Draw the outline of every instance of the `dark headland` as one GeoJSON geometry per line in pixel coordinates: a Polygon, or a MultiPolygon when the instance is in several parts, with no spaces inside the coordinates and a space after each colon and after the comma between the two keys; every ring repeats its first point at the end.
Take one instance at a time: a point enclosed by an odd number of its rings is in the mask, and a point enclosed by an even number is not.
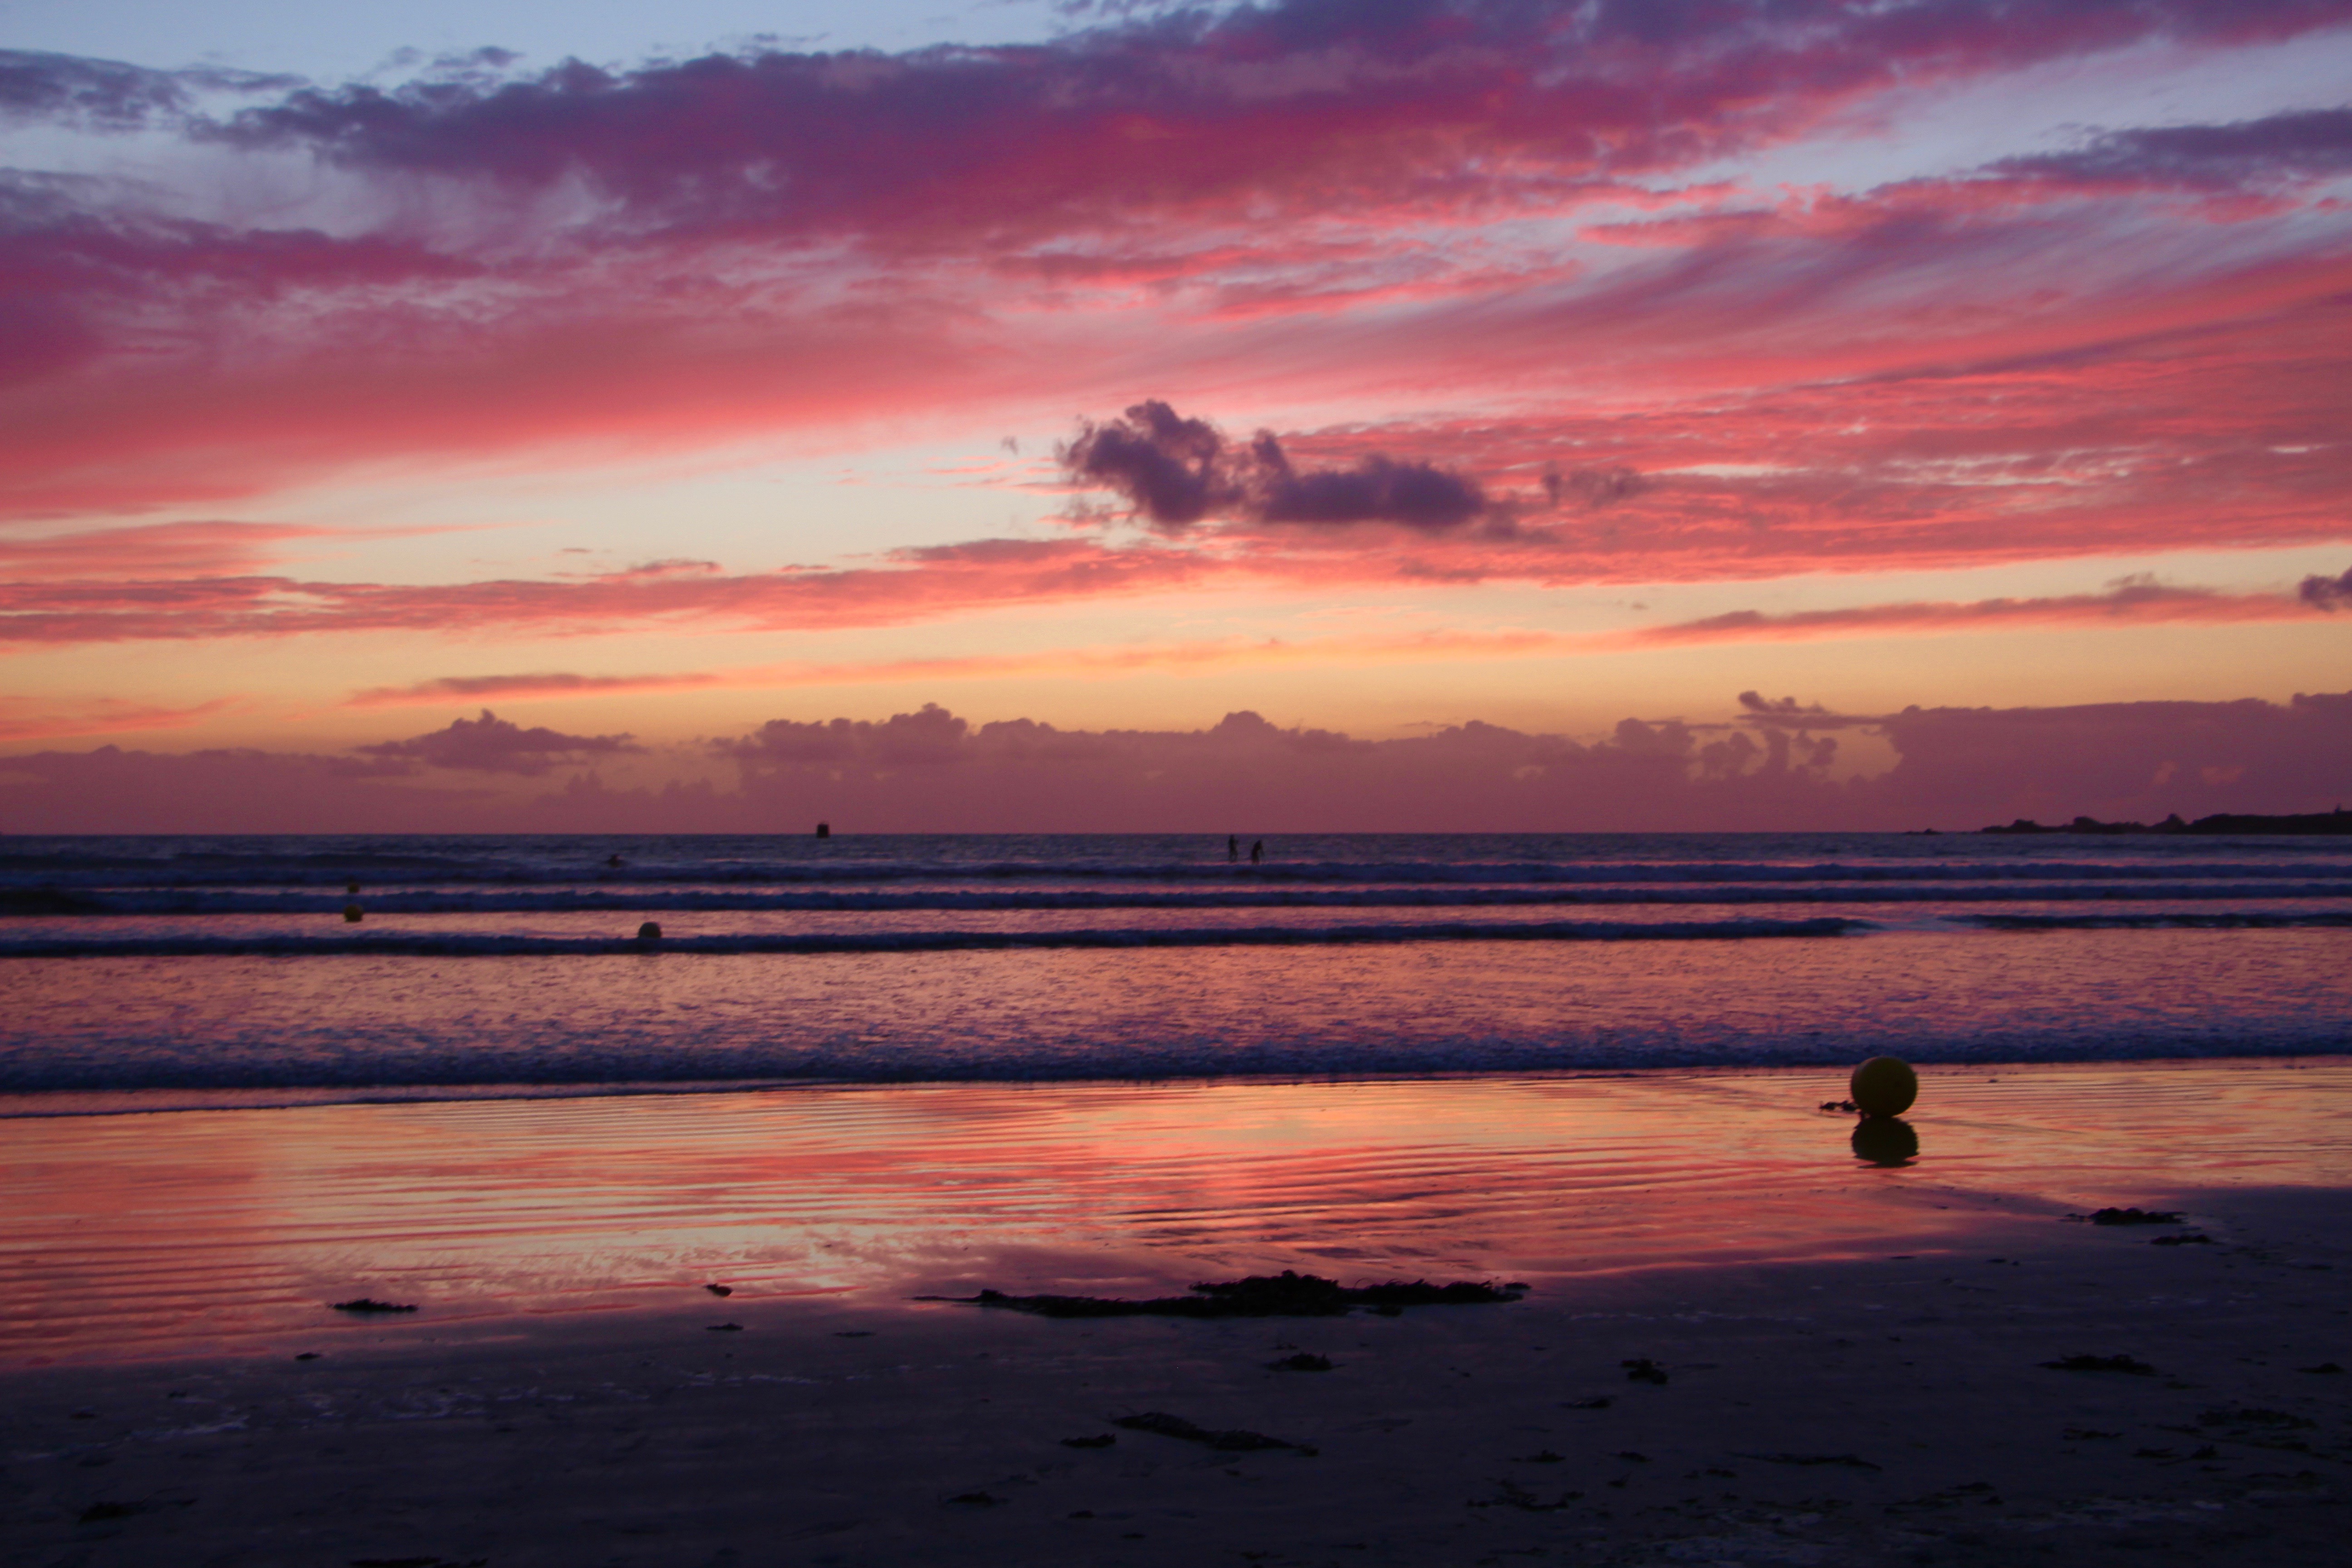
{"type": "Polygon", "coordinates": [[[2168,834],[2263,836],[2352,836],[2352,813],[2339,805],[2333,812],[2275,816],[2243,814],[2218,814],[2186,822],[2177,813],[2154,825],[2133,822],[2105,822],[2084,816],[2076,817],[2070,824],[2046,826],[2023,817],[2010,824],[1985,826],[1980,833],[2000,835],[2019,834],[2168,834]]]}

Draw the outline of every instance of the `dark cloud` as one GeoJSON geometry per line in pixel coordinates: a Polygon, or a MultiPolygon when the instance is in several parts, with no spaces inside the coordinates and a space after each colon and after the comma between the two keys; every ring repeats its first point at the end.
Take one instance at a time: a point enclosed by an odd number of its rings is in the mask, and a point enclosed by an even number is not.
{"type": "Polygon", "coordinates": [[[2258,187],[2281,179],[2322,178],[2352,171],[2352,108],[2291,112],[2232,123],[2134,129],[2102,133],[2079,149],[2059,153],[2007,159],[1989,166],[1998,174],[2067,180],[2097,184],[2153,185],[2218,191],[2258,187]]]}
{"type": "Polygon", "coordinates": [[[176,114],[188,107],[188,93],[173,74],[110,61],[26,51],[0,50],[0,116],[116,129],[135,129],[156,118],[176,114]]]}
{"type": "Polygon", "coordinates": [[[1737,700],[1741,708],[1751,714],[1777,718],[1797,717],[1825,714],[1826,710],[1818,704],[1809,705],[1801,704],[1792,696],[1773,700],[1764,698],[1756,690],[1740,691],[1737,700]]]}
{"type": "Polygon", "coordinates": [[[455,719],[446,728],[410,739],[360,747],[362,753],[390,760],[413,760],[436,768],[536,776],[560,763],[580,762],[591,756],[643,751],[627,735],[571,736],[542,727],[525,729],[484,709],[478,720],[455,719]]]}
{"type": "Polygon", "coordinates": [[[1112,489],[1129,500],[1139,515],[1162,532],[1175,534],[1211,517],[1259,523],[1327,525],[1391,521],[1428,533],[1444,533],[1486,512],[1487,500],[1476,480],[1423,462],[1400,462],[1381,454],[1367,455],[1349,468],[1298,470],[1272,432],[1261,431],[1245,446],[1234,445],[1206,421],[1181,416],[1165,402],[1151,400],[1131,406],[1121,418],[1086,426],[1080,437],[1058,449],[1066,472],[1077,482],[1112,489]]]}
{"type": "Polygon", "coordinates": [[[1368,521],[1393,521],[1427,532],[1441,532],[1470,521],[1486,510],[1486,499],[1475,480],[1422,462],[1398,462],[1380,454],[1370,455],[1349,468],[1295,471],[1274,435],[1261,431],[1249,447],[1255,474],[1244,483],[1256,517],[1263,521],[1341,524],[1368,521]]]}
{"type": "Polygon", "coordinates": [[[1243,500],[1222,434],[1204,421],[1181,417],[1166,402],[1150,400],[1130,407],[1121,418],[1087,426],[1081,437],[1059,449],[1060,458],[1072,479],[1113,489],[1129,499],[1147,520],[1167,531],[1178,531],[1212,514],[1238,507],[1243,500]]]}
{"type": "Polygon", "coordinates": [[[717,684],[717,677],[697,673],[597,676],[568,672],[545,672],[521,674],[439,678],[405,686],[371,689],[353,694],[347,706],[366,707],[445,702],[452,699],[566,697],[689,689],[717,684]]]}
{"type": "Polygon", "coordinates": [[[194,110],[196,95],[208,92],[246,93],[281,92],[306,85],[299,78],[280,74],[262,74],[212,66],[163,71],[121,62],[43,52],[0,49],[0,117],[41,121],[101,130],[126,131],[185,121],[194,110]]]}
{"type": "Polygon", "coordinates": [[[1590,508],[1601,508],[1640,494],[1646,485],[1640,473],[1625,466],[1602,468],[1579,468],[1564,474],[1557,470],[1548,470],[1541,479],[1549,501],[1556,506],[1571,500],[1590,508]]]}
{"type": "Polygon", "coordinates": [[[630,208],[630,226],[868,224],[916,231],[972,219],[1001,225],[1088,205],[1122,205],[1248,191],[1315,190],[1323,201],[1374,197],[1384,182],[1367,149],[1460,133],[1468,160],[1506,168],[1528,154],[1560,168],[1627,174],[1718,156],[1819,113],[1822,104],[1926,71],[1944,78],[2162,38],[2251,42],[2341,24],[2341,0],[1620,0],[1581,6],[1530,0],[1276,0],[1274,4],[1097,9],[1101,21],[1041,45],[825,54],[762,49],[607,70],[572,60],[535,76],[508,77],[505,61],[436,70],[402,87],[306,88],[239,114],[210,133],[247,144],[309,148],[348,165],[479,177],[538,187],[583,177],[630,208]]]}
{"type": "Polygon", "coordinates": [[[2341,575],[2334,578],[2319,574],[2305,576],[2298,585],[2298,595],[2301,600],[2320,609],[2331,612],[2340,604],[2352,603],[2352,570],[2348,570],[2341,575]]]}

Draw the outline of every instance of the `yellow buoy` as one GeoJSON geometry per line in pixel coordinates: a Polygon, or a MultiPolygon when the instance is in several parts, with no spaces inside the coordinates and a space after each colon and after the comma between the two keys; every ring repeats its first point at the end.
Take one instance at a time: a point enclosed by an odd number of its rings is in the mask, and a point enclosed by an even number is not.
{"type": "Polygon", "coordinates": [[[1918,1083],[1915,1071],[1907,1063],[1892,1057],[1874,1057],[1859,1065],[1851,1075],[1850,1087],[1851,1099],[1864,1116],[1874,1118],[1895,1118],[1911,1107],[1917,1098],[1918,1083]]]}

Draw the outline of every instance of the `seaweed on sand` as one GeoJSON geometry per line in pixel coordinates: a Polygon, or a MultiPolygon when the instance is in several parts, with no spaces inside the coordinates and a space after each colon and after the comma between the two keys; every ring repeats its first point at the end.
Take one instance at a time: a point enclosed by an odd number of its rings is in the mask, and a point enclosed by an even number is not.
{"type": "Polygon", "coordinates": [[[1144,1315],[1202,1318],[1343,1315],[1357,1305],[1382,1309],[1413,1306],[1492,1304],[1520,1300],[1528,1287],[1465,1280],[1437,1286],[1424,1281],[1394,1281],[1361,1287],[1345,1287],[1332,1280],[1286,1270],[1276,1276],[1253,1276],[1234,1281],[1197,1283],[1186,1296],[1136,1300],[1045,1294],[1017,1297],[990,1289],[966,1298],[923,1297],[1024,1311],[1053,1318],[1092,1318],[1144,1315]]]}
{"type": "Polygon", "coordinates": [[[1244,1429],[1209,1429],[1185,1418],[1163,1412],[1149,1412],[1113,1419],[1113,1426],[1203,1444],[1218,1451],[1241,1452],[1286,1448],[1306,1457],[1315,1457],[1318,1451],[1313,1447],[1244,1429]]]}
{"type": "Polygon", "coordinates": [[[2045,1368],[2073,1372],[2121,1373],[2149,1376],[2156,1371],[2152,1366],[2127,1354],[2102,1355],[2077,1353],[2038,1363],[2045,1368]]]}

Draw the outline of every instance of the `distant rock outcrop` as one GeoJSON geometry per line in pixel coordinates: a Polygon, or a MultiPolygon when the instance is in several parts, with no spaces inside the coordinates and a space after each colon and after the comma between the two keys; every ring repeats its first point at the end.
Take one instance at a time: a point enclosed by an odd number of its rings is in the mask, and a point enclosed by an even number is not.
{"type": "Polygon", "coordinates": [[[2176,814],[2153,826],[2136,822],[2105,822],[2087,816],[2077,816],[2071,824],[2045,826],[2023,817],[2005,826],[1990,826],[1979,831],[1994,835],[2070,834],[2114,835],[2133,834],[2257,835],[2262,836],[2352,836],[2352,814],[2339,805],[2333,812],[2275,816],[2243,814],[2217,814],[2189,822],[2176,814]]]}

